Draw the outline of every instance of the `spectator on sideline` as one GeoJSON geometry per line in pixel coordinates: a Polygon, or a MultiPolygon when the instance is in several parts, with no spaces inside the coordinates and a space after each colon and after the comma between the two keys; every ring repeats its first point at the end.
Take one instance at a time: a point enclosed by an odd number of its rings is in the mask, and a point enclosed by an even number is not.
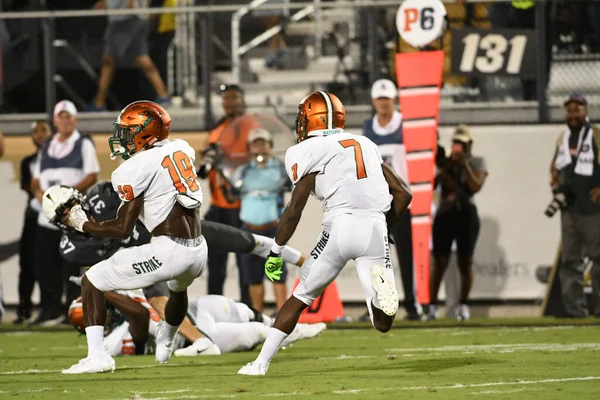
{"type": "Polygon", "coordinates": [[[473,256],[480,227],[480,223],[473,196],[480,191],[488,174],[484,158],[472,155],[473,139],[469,128],[465,125],[458,125],[452,137],[452,151],[436,175],[434,182],[434,187],[441,186],[441,198],[434,219],[432,230],[434,265],[430,281],[430,301],[427,320],[437,319],[438,315],[437,298],[442,279],[448,265],[453,243],[456,240],[457,259],[461,277],[461,288],[459,304],[455,310],[455,316],[460,321],[468,320],[471,316],[467,305],[473,278],[473,256]]]}
{"type": "MultiPolygon", "coordinates": [[[[149,53],[159,72],[163,82],[167,82],[168,49],[175,36],[176,24],[176,15],[172,13],[164,13],[158,15],[154,14],[150,16],[151,22],[151,31],[149,41],[149,53]]],[[[151,0],[150,7],[159,7],[168,8],[177,7],[177,0],[151,0]]]]}
{"type": "Polygon", "coordinates": [[[574,94],[564,103],[566,114],[566,128],[557,141],[556,149],[551,167],[551,186],[554,193],[563,193],[568,200],[561,212],[561,228],[562,244],[561,261],[559,272],[563,304],[569,317],[587,317],[588,313],[584,291],[584,265],[583,256],[589,257],[593,261],[592,278],[593,295],[596,299],[596,309],[592,311],[596,316],[600,316],[600,148],[600,129],[591,125],[588,115],[587,100],[578,94],[574,94]]]}
{"type": "MultiPolygon", "coordinates": [[[[384,161],[404,180],[408,182],[407,173],[406,155],[402,132],[402,115],[397,109],[397,102],[398,92],[395,84],[387,79],[380,79],[373,83],[371,90],[372,103],[376,112],[373,118],[364,121],[363,128],[363,135],[370,139],[378,146],[384,161]]],[[[398,255],[401,279],[405,298],[403,304],[407,313],[406,320],[416,320],[420,319],[421,308],[416,299],[415,281],[413,259],[411,214],[410,207],[396,223],[391,233],[394,239],[398,255]]]]}
{"type": "MultiPolygon", "coordinates": [[[[83,136],[77,131],[77,110],[74,104],[66,99],[55,104],[53,120],[57,133],[43,145],[35,165],[31,187],[34,195],[41,206],[44,191],[54,185],[60,184],[70,186],[84,193],[96,183],[100,169],[94,145],[91,138],[83,136]]],[[[36,274],[41,294],[41,311],[33,324],[54,325],[63,321],[70,302],[79,296],[80,288],[67,280],[70,275],[80,276],[79,269],[63,261],[59,249],[60,240],[62,235],[61,231],[49,222],[44,213],[40,212],[38,218],[38,226],[36,232],[36,250],[35,254],[36,274]],[[67,288],[67,300],[65,309],[61,304],[63,288],[67,288]]]]}
{"type": "MultiPolygon", "coordinates": [[[[218,222],[235,227],[240,229],[241,223],[239,218],[240,206],[240,201],[236,200],[231,203],[224,192],[224,188],[230,186],[218,166],[222,158],[220,143],[227,126],[235,119],[242,116],[246,113],[246,105],[242,88],[237,85],[221,85],[222,105],[225,115],[210,132],[207,147],[202,153],[202,157],[198,171],[198,176],[204,179],[208,177],[211,195],[211,205],[203,219],[210,221],[218,222]]],[[[222,295],[227,272],[227,265],[228,253],[218,253],[213,251],[208,254],[208,294],[222,295]]],[[[241,268],[240,257],[236,255],[237,266],[239,273],[239,283],[241,295],[241,302],[250,305],[251,303],[248,291],[248,286],[245,282],[241,268]]],[[[246,138],[241,136],[232,141],[237,152],[247,153],[248,149],[246,138]]]]}
{"type": "Polygon", "coordinates": [[[19,264],[20,268],[18,288],[19,298],[19,305],[17,309],[17,318],[13,323],[18,324],[26,322],[31,318],[32,308],[32,303],[31,298],[36,279],[35,274],[36,231],[37,227],[38,213],[41,211],[31,186],[32,182],[33,173],[40,149],[51,135],[51,129],[47,122],[43,121],[37,121],[32,124],[32,128],[31,137],[36,149],[36,151],[22,160],[20,168],[20,181],[21,189],[27,193],[28,197],[27,207],[25,211],[23,228],[19,245],[19,264]]]}
{"type": "MultiPolygon", "coordinates": [[[[157,97],[156,102],[162,105],[168,104],[170,100],[165,84],[152,60],[148,55],[148,40],[149,28],[148,15],[109,15],[105,36],[104,51],[97,92],[93,101],[90,105],[90,111],[99,111],[106,110],[106,102],[107,92],[113,78],[117,61],[125,62],[134,60],[136,65],[144,74],[155,90],[157,97]]],[[[105,8],[110,9],[144,8],[145,0],[100,0],[94,6],[95,10],[105,8]]]]}
{"type": "MultiPolygon", "coordinates": [[[[292,190],[292,185],[285,170],[285,164],[272,155],[273,138],[270,132],[263,128],[255,128],[249,132],[248,144],[253,159],[237,169],[233,180],[235,192],[241,200],[240,219],[242,223],[242,228],[252,233],[274,238],[277,230],[277,224],[284,207],[283,192],[292,190]]],[[[250,254],[244,254],[240,256],[246,282],[249,286],[249,293],[253,308],[261,312],[264,310],[264,295],[265,291],[263,282],[265,277],[264,268],[266,259],[250,254]]],[[[286,283],[287,269],[284,263],[281,279],[272,283],[277,310],[281,308],[287,299],[287,287],[286,283]]]]}

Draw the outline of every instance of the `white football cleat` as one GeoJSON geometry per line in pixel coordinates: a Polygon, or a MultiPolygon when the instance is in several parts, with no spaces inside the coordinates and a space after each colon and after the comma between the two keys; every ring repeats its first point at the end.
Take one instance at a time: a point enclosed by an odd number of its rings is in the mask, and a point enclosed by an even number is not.
{"type": "Polygon", "coordinates": [[[115,368],[115,362],[113,358],[107,353],[97,355],[89,356],[81,360],[76,364],[72,366],[68,369],[62,371],[62,374],[76,374],[91,373],[114,372],[115,368]]]}
{"type": "Polygon", "coordinates": [[[257,376],[262,376],[266,375],[267,369],[268,371],[269,364],[265,364],[256,361],[249,363],[243,367],[238,371],[238,375],[257,376]]]}
{"type": "Polygon", "coordinates": [[[197,340],[191,345],[187,347],[180,349],[175,350],[173,354],[179,357],[186,356],[188,357],[197,356],[220,355],[221,353],[219,347],[207,338],[202,338],[197,340]]]}
{"type": "Polygon", "coordinates": [[[387,276],[384,269],[381,265],[377,264],[371,267],[371,279],[373,287],[376,293],[376,296],[382,311],[389,316],[394,316],[396,313],[399,305],[398,294],[393,283],[387,276]]]}
{"type": "Polygon", "coordinates": [[[176,331],[171,338],[169,337],[169,333],[165,326],[166,322],[162,320],[158,325],[157,329],[156,344],[156,349],[155,356],[157,361],[162,364],[167,362],[170,358],[173,351],[174,338],[177,333],[176,331]]]}
{"type": "Polygon", "coordinates": [[[299,340],[304,339],[312,338],[316,336],[326,329],[326,323],[317,323],[315,324],[298,324],[292,332],[293,333],[289,334],[283,342],[281,347],[286,347],[295,342],[299,340]]]}
{"type": "Polygon", "coordinates": [[[468,321],[470,318],[470,311],[467,305],[465,304],[459,304],[455,309],[455,316],[457,320],[457,321],[461,322],[468,321]]]}

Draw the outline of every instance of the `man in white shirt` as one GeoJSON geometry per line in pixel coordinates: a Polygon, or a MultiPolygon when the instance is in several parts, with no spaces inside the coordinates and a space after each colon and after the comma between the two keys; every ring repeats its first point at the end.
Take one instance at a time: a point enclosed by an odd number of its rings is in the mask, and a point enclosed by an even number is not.
{"type": "MultiPolygon", "coordinates": [[[[398,111],[396,100],[398,96],[396,85],[388,79],[379,79],[373,84],[371,91],[372,102],[376,112],[374,117],[365,121],[363,125],[363,135],[367,137],[377,145],[385,163],[393,169],[399,177],[408,182],[406,155],[402,130],[402,114],[398,111]]],[[[404,294],[404,300],[403,305],[407,313],[406,319],[413,320],[420,319],[420,305],[416,303],[412,240],[411,216],[410,207],[396,223],[391,233],[394,239],[398,255],[404,294]]]]}
{"type": "MultiPolygon", "coordinates": [[[[43,145],[33,171],[32,190],[37,200],[41,205],[43,193],[50,187],[59,184],[72,187],[84,193],[96,183],[100,169],[94,145],[91,138],[81,135],[77,129],[77,110],[74,104],[66,99],[57,103],[53,111],[54,124],[58,132],[43,145]]],[[[64,262],[58,250],[62,233],[58,228],[49,222],[44,213],[39,213],[36,240],[37,245],[35,257],[36,272],[41,294],[41,311],[33,324],[51,325],[59,323],[64,319],[68,305],[79,296],[79,287],[67,281],[69,275],[80,275],[78,271],[69,271],[63,274],[63,269],[77,268],[64,262]],[[63,287],[67,287],[67,307],[63,307],[61,303],[63,287]]]]}

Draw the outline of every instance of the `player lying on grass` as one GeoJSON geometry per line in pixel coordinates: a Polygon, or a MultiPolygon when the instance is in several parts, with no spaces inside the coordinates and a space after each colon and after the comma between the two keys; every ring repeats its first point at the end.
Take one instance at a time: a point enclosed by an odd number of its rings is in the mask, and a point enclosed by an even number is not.
{"type": "Polygon", "coordinates": [[[86,336],[88,344],[88,356],[62,373],[68,374],[93,373],[115,371],[115,360],[104,350],[104,328],[106,317],[104,292],[119,290],[130,290],[148,286],[154,283],[167,281],[170,294],[165,309],[165,320],[159,323],[157,333],[156,360],[162,363],[170,359],[174,339],[180,324],[185,318],[188,303],[187,288],[206,268],[207,246],[202,234],[199,210],[203,199],[194,168],[195,152],[187,142],[179,139],[169,140],[171,117],[160,105],[148,101],[133,102],[123,109],[114,124],[115,133],[109,140],[112,159],[121,156],[126,160],[112,174],[111,182],[123,201],[115,219],[98,223],[90,221],[80,204],[72,204],[73,190],[55,186],[48,189],[43,197],[43,209],[49,220],[59,221],[72,228],[89,235],[123,240],[129,237],[139,217],[152,236],[150,243],[125,249],[114,254],[108,259],[92,266],[82,278],[82,293],[86,336]]]}
{"type": "Polygon", "coordinates": [[[386,213],[390,215],[390,221],[405,212],[412,198],[409,188],[383,161],[377,146],[367,138],[345,132],[345,111],[342,103],[335,95],[325,92],[312,92],[301,101],[296,122],[297,144],[287,150],[285,158],[286,169],[295,187],[290,201],[280,219],[274,243],[264,271],[271,280],[277,280],[282,272],[282,249],[295,232],[310,193],[321,201],[324,212],[322,234],[310,257],[302,266],[300,281],[293,294],[282,307],[257,359],[241,368],[238,373],[244,375],[265,375],[271,361],[282,344],[295,327],[303,310],[309,306],[338,275],[349,260],[354,260],[373,326],[381,332],[386,332],[391,328],[398,306],[398,300],[390,254],[386,213]],[[395,206],[390,212],[390,203],[395,206]]]}
{"type": "MultiPolygon", "coordinates": [[[[189,300],[188,313],[192,318],[196,327],[206,335],[211,349],[202,355],[217,355],[231,352],[248,351],[263,343],[273,322],[271,318],[255,311],[244,304],[222,296],[208,295],[189,300]]],[[[105,299],[109,305],[107,323],[105,330],[105,349],[111,356],[153,354],[155,349],[156,331],[160,318],[145,296],[143,290],[105,292],[105,299]]],[[[325,329],[325,324],[299,324],[283,345],[287,346],[300,339],[312,338],[325,329]]],[[[69,312],[69,321],[79,332],[84,332],[82,303],[79,298],[71,306],[69,312]]],[[[197,352],[182,335],[176,335],[173,346],[175,356],[197,356],[197,352]]]]}

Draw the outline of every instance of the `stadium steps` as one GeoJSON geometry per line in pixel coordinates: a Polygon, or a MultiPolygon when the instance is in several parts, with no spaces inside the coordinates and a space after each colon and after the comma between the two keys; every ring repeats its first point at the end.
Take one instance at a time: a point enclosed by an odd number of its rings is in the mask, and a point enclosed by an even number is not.
{"type": "MultiPolygon", "coordinates": [[[[265,104],[269,98],[272,104],[285,105],[296,105],[299,101],[308,91],[323,88],[327,82],[332,80],[338,57],[326,56],[310,62],[306,69],[294,70],[272,70],[265,68],[263,58],[254,58],[249,60],[250,67],[259,77],[259,82],[246,82],[242,84],[246,94],[247,104],[265,104]]],[[[215,73],[215,79],[222,83],[232,82],[232,73],[227,71],[215,73]]]]}

